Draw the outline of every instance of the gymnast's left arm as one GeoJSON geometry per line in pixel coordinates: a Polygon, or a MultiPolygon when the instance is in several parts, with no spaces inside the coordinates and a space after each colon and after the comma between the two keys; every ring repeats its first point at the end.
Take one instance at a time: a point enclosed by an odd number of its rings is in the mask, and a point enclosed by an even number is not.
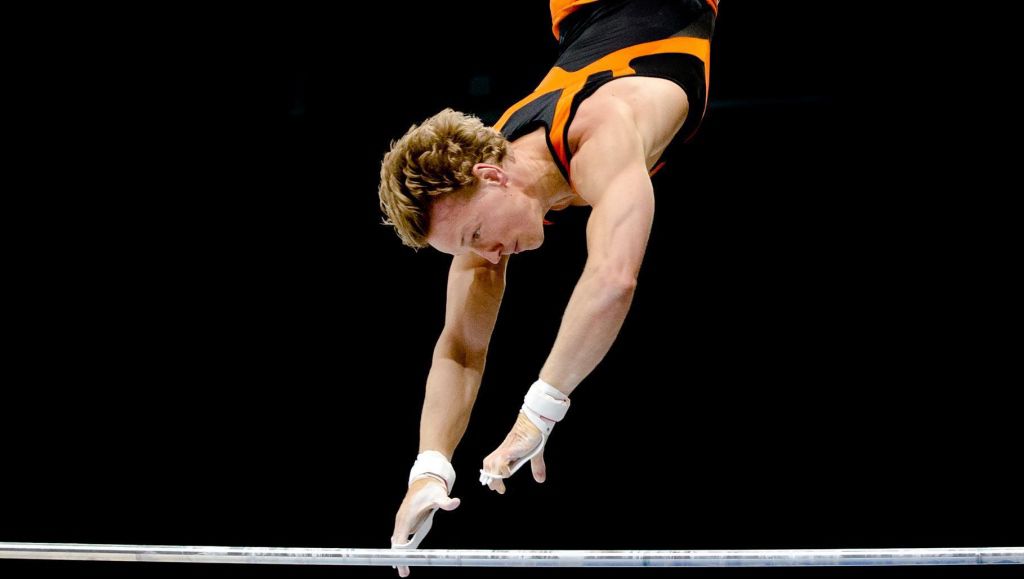
{"type": "Polygon", "coordinates": [[[606,123],[595,130],[595,134],[581,144],[572,161],[573,184],[576,190],[593,208],[586,230],[588,255],[584,270],[567,305],[555,343],[540,373],[540,378],[568,396],[605,356],[616,338],[631,305],[652,225],[655,206],[653,188],[646,166],[642,144],[634,126],[628,123],[606,123]]]}
{"type": "Polygon", "coordinates": [[[596,127],[581,140],[571,164],[574,189],[594,207],[587,225],[588,258],[583,272],[567,305],[555,343],[539,375],[540,379],[530,390],[516,424],[502,445],[485,459],[481,482],[500,493],[505,491],[502,479],[510,476],[520,465],[516,459],[536,453],[532,461],[535,480],[541,482],[547,477],[542,451],[554,422],[546,409],[565,415],[558,403],[568,407],[568,396],[606,355],[620,330],[631,304],[653,221],[654,196],[641,137],[629,119],[614,117],[596,127]],[[531,399],[536,402],[530,411],[531,399]]]}

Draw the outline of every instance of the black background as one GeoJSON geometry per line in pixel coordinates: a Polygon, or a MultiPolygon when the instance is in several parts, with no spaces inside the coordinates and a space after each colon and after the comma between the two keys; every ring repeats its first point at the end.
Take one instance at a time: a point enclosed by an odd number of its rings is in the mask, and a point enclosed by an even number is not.
{"type": "MultiPolygon", "coordinates": [[[[442,318],[447,258],[432,251],[411,252],[378,222],[376,183],[380,159],[391,138],[447,105],[493,120],[539,81],[555,57],[545,2],[515,4],[360,6],[359,14],[273,8],[227,14],[138,15],[119,35],[92,34],[87,57],[67,49],[70,120],[54,138],[68,144],[10,215],[0,541],[385,548],[416,450],[423,383],[442,318]]],[[[474,419],[454,458],[462,507],[439,515],[424,548],[674,549],[985,546],[1022,545],[1017,408],[1008,397],[1020,384],[1011,348],[1004,215],[964,192],[938,193],[902,165],[907,152],[879,113],[884,65],[862,53],[864,43],[883,46],[892,33],[858,5],[727,1],[722,8],[714,40],[710,109],[698,137],[656,177],[657,219],[633,309],[611,353],[575,393],[572,410],[547,447],[548,483],[533,484],[527,469],[511,480],[505,497],[487,492],[473,480],[482,459],[501,441],[551,345],[566,301],[585,259],[582,208],[556,214],[543,249],[515,258],[474,419]]],[[[3,576],[391,576],[388,568],[304,568],[0,561],[3,576]]],[[[419,568],[413,576],[487,576],[890,577],[1007,576],[1008,569],[472,570],[419,568]]]]}

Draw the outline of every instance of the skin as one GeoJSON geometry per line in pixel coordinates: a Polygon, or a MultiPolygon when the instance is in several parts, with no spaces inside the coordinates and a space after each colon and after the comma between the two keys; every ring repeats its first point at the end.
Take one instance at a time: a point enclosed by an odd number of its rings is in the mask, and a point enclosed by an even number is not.
{"type": "MultiPolygon", "coordinates": [[[[449,272],[445,324],[434,350],[421,417],[419,450],[438,450],[450,460],[466,429],[483,374],[489,344],[504,291],[507,264],[511,254],[536,249],[544,243],[543,218],[548,211],[584,204],[593,207],[587,226],[587,262],[568,304],[555,342],[539,377],[569,396],[609,351],[631,305],[654,214],[654,194],[648,172],[684,123],[689,109],[686,93],[676,84],[659,78],[626,77],[608,82],[582,103],[569,129],[568,144],[573,153],[570,169],[572,185],[565,180],[547,149],[542,127],[510,144],[510,154],[501,165],[479,163],[472,168],[479,182],[473,187],[438,200],[431,209],[427,242],[438,250],[454,256],[449,272]]],[[[455,509],[459,499],[449,499],[442,482],[427,478],[413,482],[396,516],[393,541],[404,542],[431,508],[455,509]]],[[[521,413],[503,443],[483,461],[484,470],[507,475],[511,464],[541,443],[540,431],[521,413]]],[[[530,461],[536,482],[547,479],[543,452],[530,461]]],[[[507,488],[499,478],[488,486],[502,495],[507,488]]],[[[402,578],[409,574],[408,566],[398,568],[402,578]]]]}

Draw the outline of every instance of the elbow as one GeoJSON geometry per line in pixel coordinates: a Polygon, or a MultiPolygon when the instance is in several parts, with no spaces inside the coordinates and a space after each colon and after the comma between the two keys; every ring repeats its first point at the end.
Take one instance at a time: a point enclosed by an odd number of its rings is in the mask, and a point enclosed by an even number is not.
{"type": "Polygon", "coordinates": [[[433,361],[444,360],[449,360],[463,367],[481,368],[486,360],[487,352],[486,344],[482,347],[471,347],[464,340],[457,338],[447,331],[443,331],[441,336],[436,345],[433,354],[433,361]]]}
{"type": "Polygon", "coordinates": [[[598,282],[610,299],[631,302],[637,286],[637,277],[629,273],[610,273],[599,276],[598,282]]]}
{"type": "Polygon", "coordinates": [[[637,286],[639,267],[629,264],[604,262],[588,263],[584,273],[584,277],[589,277],[591,281],[607,299],[622,299],[627,301],[631,300],[637,286]]]}

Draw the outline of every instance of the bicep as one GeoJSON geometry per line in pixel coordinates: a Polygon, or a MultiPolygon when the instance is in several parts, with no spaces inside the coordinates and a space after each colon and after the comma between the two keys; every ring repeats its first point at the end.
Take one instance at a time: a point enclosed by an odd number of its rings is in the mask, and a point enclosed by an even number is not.
{"type": "Polygon", "coordinates": [[[626,123],[610,123],[581,144],[572,162],[573,182],[577,192],[594,207],[587,225],[588,268],[618,278],[635,280],[643,258],[653,222],[654,206],[653,188],[647,170],[642,142],[634,127],[626,123]]]}

